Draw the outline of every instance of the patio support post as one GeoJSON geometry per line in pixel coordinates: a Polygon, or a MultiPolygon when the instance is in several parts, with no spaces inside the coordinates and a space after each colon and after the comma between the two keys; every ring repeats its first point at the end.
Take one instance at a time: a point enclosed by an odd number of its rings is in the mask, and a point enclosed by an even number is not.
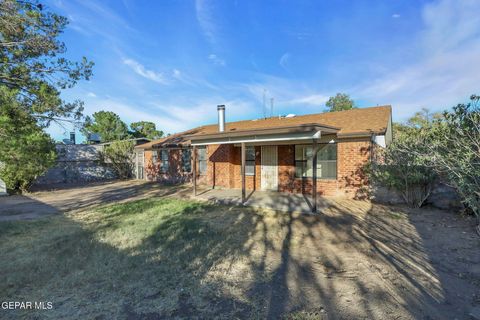
{"type": "Polygon", "coordinates": [[[318,146],[317,139],[313,139],[312,144],[313,159],[312,168],[313,172],[312,177],[313,181],[312,182],[312,199],[313,197],[312,204],[312,213],[317,213],[317,162],[318,146]]]}
{"type": "Polygon", "coordinates": [[[193,195],[196,196],[197,194],[196,186],[197,182],[197,150],[196,146],[193,146],[193,178],[192,176],[193,182],[193,195]]]}
{"type": "Polygon", "coordinates": [[[242,204],[246,203],[245,202],[246,196],[246,185],[245,170],[246,160],[245,147],[245,143],[241,143],[241,166],[242,186],[242,204]]]}

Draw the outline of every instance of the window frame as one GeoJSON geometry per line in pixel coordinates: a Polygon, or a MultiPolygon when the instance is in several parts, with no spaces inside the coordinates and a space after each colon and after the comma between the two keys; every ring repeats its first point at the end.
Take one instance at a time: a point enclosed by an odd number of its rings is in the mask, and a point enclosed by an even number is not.
{"type": "Polygon", "coordinates": [[[207,175],[208,168],[207,167],[208,163],[206,162],[208,161],[207,148],[206,146],[200,146],[198,147],[197,148],[197,172],[198,170],[197,174],[201,176],[203,176],[207,175]],[[205,170],[203,173],[201,170],[201,165],[199,165],[203,162],[205,162],[205,170]],[[202,159],[200,156],[200,150],[204,150],[205,154],[204,153],[205,159],[202,159]]]}
{"type": "MultiPolygon", "coordinates": [[[[245,176],[255,176],[256,172],[256,151],[255,146],[246,146],[245,151],[245,176]],[[247,151],[247,149],[253,150],[253,159],[252,158],[252,157],[249,158],[249,154],[247,151]],[[249,167],[253,168],[252,172],[248,172],[247,167],[249,167]]],[[[250,156],[252,156],[252,154],[250,154],[250,156]]]]}
{"type": "Polygon", "coordinates": [[[159,156],[160,162],[159,160],[160,164],[159,169],[160,173],[161,173],[165,174],[169,172],[170,164],[169,158],[170,154],[169,149],[164,148],[159,150],[160,154],[160,158],[159,156]],[[164,159],[164,152],[166,155],[166,159],[164,159]],[[165,167],[166,165],[166,169],[165,167]]]}
{"type": "MultiPolygon", "coordinates": [[[[317,168],[315,168],[317,171],[317,180],[338,180],[338,142],[332,143],[319,143],[319,145],[324,145],[326,146],[331,145],[335,145],[335,160],[318,160],[318,154],[317,157],[317,168]],[[335,162],[335,177],[322,177],[318,175],[318,166],[323,162],[328,162],[330,163],[335,162]]],[[[311,160],[312,164],[312,175],[306,175],[306,172],[308,172],[308,164],[309,160],[307,159],[297,160],[297,146],[301,146],[303,151],[307,147],[313,148],[311,144],[298,144],[294,146],[294,159],[295,177],[296,179],[313,178],[313,159],[311,160]],[[302,163],[302,172],[305,172],[305,175],[299,176],[297,168],[298,168],[297,163],[302,163]]]]}
{"type": "Polygon", "coordinates": [[[190,149],[181,149],[181,158],[182,166],[181,164],[182,172],[184,173],[188,173],[192,172],[192,150],[190,149]],[[189,154],[188,161],[185,161],[184,154],[185,154],[187,153],[189,154]],[[190,170],[186,170],[186,164],[188,164],[188,169],[190,170]]]}

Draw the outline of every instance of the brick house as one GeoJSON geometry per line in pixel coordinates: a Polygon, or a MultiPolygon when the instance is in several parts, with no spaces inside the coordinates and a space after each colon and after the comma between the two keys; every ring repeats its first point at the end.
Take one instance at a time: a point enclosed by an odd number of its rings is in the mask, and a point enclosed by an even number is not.
{"type": "Polygon", "coordinates": [[[242,189],[242,201],[245,197],[245,190],[271,190],[283,192],[312,194],[316,200],[316,195],[356,197],[367,183],[361,168],[371,160],[376,149],[384,147],[392,141],[391,106],[383,106],[309,115],[278,117],[225,123],[225,106],[218,106],[219,124],[202,126],[137,146],[137,161],[136,170],[137,178],[166,183],[176,183],[193,182],[195,190],[197,184],[205,185],[215,188],[235,188],[242,189]]]}

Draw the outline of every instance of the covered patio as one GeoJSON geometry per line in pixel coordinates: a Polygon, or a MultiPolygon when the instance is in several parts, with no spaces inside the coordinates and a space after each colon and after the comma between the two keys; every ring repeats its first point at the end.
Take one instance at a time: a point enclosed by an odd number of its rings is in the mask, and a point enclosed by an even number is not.
{"type": "MultiPolygon", "coordinates": [[[[247,190],[245,201],[242,201],[242,189],[212,189],[207,189],[197,190],[196,198],[199,199],[211,201],[217,203],[232,205],[242,205],[257,208],[263,208],[270,209],[275,211],[292,212],[307,214],[312,212],[313,207],[311,195],[290,193],[271,191],[261,191],[247,190]]],[[[321,212],[332,204],[332,201],[324,197],[318,197],[316,208],[317,212],[321,212]]]]}
{"type": "MultiPolygon", "coordinates": [[[[309,212],[317,213],[318,209],[317,178],[317,170],[313,170],[311,197],[309,198],[303,193],[286,197],[284,193],[278,193],[278,157],[276,145],[281,144],[310,144],[312,148],[311,160],[313,164],[312,168],[317,168],[317,155],[320,146],[319,142],[323,135],[336,135],[338,128],[317,123],[311,123],[294,126],[288,126],[250,130],[226,131],[223,119],[220,112],[219,127],[219,132],[214,134],[192,135],[188,136],[193,147],[193,195],[197,197],[197,148],[200,146],[229,144],[239,146],[241,157],[241,189],[239,195],[235,190],[221,191],[216,195],[224,201],[229,198],[231,202],[254,206],[271,207],[276,210],[309,212]],[[263,188],[261,192],[250,193],[246,186],[246,146],[262,146],[262,166],[261,164],[262,179],[268,178],[274,181],[271,185],[263,188]],[[263,149],[270,146],[275,147],[272,153],[263,155],[263,149]]],[[[223,110],[224,106],[219,106],[219,111],[223,110]]]]}

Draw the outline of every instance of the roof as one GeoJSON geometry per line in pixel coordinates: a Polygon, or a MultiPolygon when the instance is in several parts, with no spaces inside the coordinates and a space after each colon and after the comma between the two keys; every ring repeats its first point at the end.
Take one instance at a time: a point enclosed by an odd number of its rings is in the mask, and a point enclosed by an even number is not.
{"type": "MultiPolygon", "coordinates": [[[[273,117],[265,119],[247,120],[232,122],[227,122],[225,126],[225,133],[231,133],[239,131],[249,131],[287,127],[299,126],[309,124],[316,124],[321,126],[339,128],[337,134],[339,137],[362,136],[373,134],[385,134],[391,118],[391,105],[353,109],[344,111],[320,113],[314,114],[303,115],[292,117],[273,117]]],[[[148,149],[158,145],[167,146],[180,145],[186,145],[190,144],[190,137],[198,135],[205,135],[218,134],[218,124],[212,124],[210,125],[202,126],[143,144],[135,148],[148,149]]]]}
{"type": "MultiPolygon", "coordinates": [[[[144,137],[139,137],[141,138],[135,138],[125,139],[121,141],[131,141],[136,143],[136,145],[140,145],[141,144],[137,142],[145,141],[148,142],[152,141],[148,138],[144,137]]],[[[110,142],[99,143],[98,145],[109,145],[116,141],[108,141],[110,142]]]]}

